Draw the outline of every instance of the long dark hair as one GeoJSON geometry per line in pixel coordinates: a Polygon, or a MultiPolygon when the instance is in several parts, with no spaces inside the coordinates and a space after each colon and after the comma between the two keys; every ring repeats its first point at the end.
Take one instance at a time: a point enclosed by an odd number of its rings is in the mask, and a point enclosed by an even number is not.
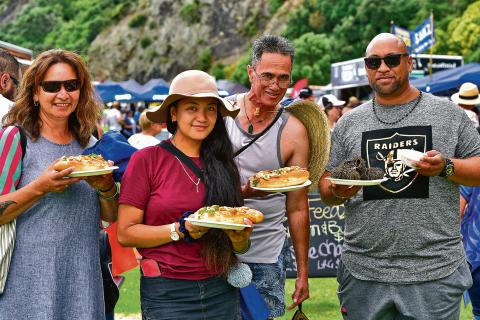
{"type": "MultiPolygon", "coordinates": [[[[221,114],[219,108],[217,110],[217,119],[214,127],[212,131],[202,142],[200,154],[204,172],[204,181],[206,189],[204,204],[205,206],[214,205],[219,205],[235,207],[243,205],[243,199],[241,195],[241,186],[239,172],[234,159],[234,153],[232,144],[230,140],[221,114]]],[[[238,261],[236,257],[233,253],[233,247],[226,233],[221,230],[212,228],[202,237],[204,244],[202,251],[202,255],[205,259],[207,268],[225,274],[238,261]]],[[[170,110],[167,114],[167,127],[170,132],[175,132],[177,128],[177,123],[171,120],[170,110]]]]}

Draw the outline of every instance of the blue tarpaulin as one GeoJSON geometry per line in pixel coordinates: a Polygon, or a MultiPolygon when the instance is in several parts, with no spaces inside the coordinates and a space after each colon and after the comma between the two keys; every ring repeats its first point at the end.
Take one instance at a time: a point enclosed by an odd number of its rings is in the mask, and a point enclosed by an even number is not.
{"type": "Polygon", "coordinates": [[[471,82],[480,87],[480,63],[470,63],[459,67],[437,72],[432,74],[432,79],[428,76],[410,81],[412,82],[410,83],[421,91],[443,96],[449,96],[454,93],[457,92],[461,85],[466,82],[471,82]]]}
{"type": "Polygon", "coordinates": [[[165,80],[161,79],[150,79],[147,83],[143,85],[142,91],[140,95],[143,101],[163,101],[168,94],[169,90],[169,84],[165,80]]]}
{"type": "Polygon", "coordinates": [[[131,91],[124,88],[118,83],[111,81],[106,81],[106,82],[98,84],[95,86],[98,95],[103,102],[110,102],[114,101],[129,102],[139,101],[143,100],[138,95],[131,91]]]}

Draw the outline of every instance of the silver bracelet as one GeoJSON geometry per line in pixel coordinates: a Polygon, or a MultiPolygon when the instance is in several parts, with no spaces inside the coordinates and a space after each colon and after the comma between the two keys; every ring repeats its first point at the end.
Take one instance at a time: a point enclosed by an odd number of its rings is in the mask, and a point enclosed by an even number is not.
{"type": "MultiPolygon", "coordinates": [[[[110,200],[117,199],[119,195],[120,190],[119,183],[117,182],[114,183],[116,189],[114,194],[111,196],[106,196],[102,195],[100,191],[98,189],[97,192],[98,196],[103,199],[108,200],[110,200]]],[[[107,190],[108,192],[111,188],[108,190],[107,190]]]]}

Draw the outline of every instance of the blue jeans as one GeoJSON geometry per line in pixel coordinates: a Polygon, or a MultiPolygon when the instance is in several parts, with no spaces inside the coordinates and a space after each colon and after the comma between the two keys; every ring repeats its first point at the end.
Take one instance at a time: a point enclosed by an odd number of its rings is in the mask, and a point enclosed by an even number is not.
{"type": "Polygon", "coordinates": [[[270,311],[269,317],[271,318],[283,316],[285,312],[285,289],[286,269],[290,257],[288,254],[289,241],[285,240],[284,245],[276,263],[266,264],[268,263],[247,263],[253,272],[252,281],[256,288],[267,304],[270,311]]]}
{"type": "Polygon", "coordinates": [[[472,305],[473,313],[476,316],[480,316],[480,268],[478,268],[472,273],[472,277],[473,283],[470,289],[468,289],[468,293],[470,297],[472,305]]]}
{"type": "Polygon", "coordinates": [[[212,319],[225,320],[231,320],[236,319],[239,314],[239,294],[237,289],[229,285],[224,277],[215,277],[203,280],[189,280],[171,279],[160,277],[146,277],[142,275],[140,284],[141,306],[143,320],[177,319],[208,320],[212,319]]]}

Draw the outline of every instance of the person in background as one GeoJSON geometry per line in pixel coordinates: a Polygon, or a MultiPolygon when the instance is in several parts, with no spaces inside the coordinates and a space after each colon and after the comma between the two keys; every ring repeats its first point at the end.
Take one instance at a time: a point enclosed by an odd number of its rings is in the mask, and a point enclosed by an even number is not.
{"type": "Polygon", "coordinates": [[[99,255],[99,233],[100,219],[113,222],[117,214],[119,189],[111,174],[97,176],[69,178],[75,168],[68,168],[59,172],[53,170],[53,165],[61,156],[80,155],[85,148],[94,144],[97,140],[91,136],[97,121],[101,115],[101,107],[96,98],[90,75],[82,58],[73,52],[62,50],[49,50],[38,55],[24,75],[15,104],[6,116],[2,137],[0,164],[2,171],[0,205],[0,225],[16,223],[16,238],[10,267],[4,292],[0,297],[0,319],[81,319],[96,320],[105,318],[102,280],[99,255]],[[16,124],[25,132],[27,142],[26,153],[22,157],[21,134],[16,124]]]}
{"type": "Polygon", "coordinates": [[[463,238],[463,242],[467,260],[471,267],[471,274],[473,282],[472,286],[468,290],[468,295],[471,301],[474,320],[480,320],[480,250],[479,246],[480,238],[480,187],[476,187],[460,186],[460,214],[462,219],[461,224],[461,231],[463,238]]]}
{"type": "Polygon", "coordinates": [[[134,115],[134,120],[137,125],[139,125],[139,122],[140,116],[143,112],[145,109],[146,108],[142,105],[141,105],[135,110],[134,115]]]}
{"type": "Polygon", "coordinates": [[[319,102],[320,107],[322,107],[327,116],[328,125],[331,131],[333,131],[333,129],[340,118],[342,114],[342,107],[345,103],[345,101],[339,100],[332,94],[328,94],[320,97],[319,102]]]}
{"type": "MultiPolygon", "coordinates": [[[[252,228],[247,227],[239,231],[206,228],[191,224],[185,217],[206,205],[242,206],[243,202],[238,170],[233,159],[233,149],[221,117],[235,117],[239,110],[227,104],[219,97],[215,81],[208,73],[196,70],[188,70],[177,75],[172,81],[168,96],[158,109],[146,112],[149,120],[156,123],[167,123],[167,128],[174,135],[165,144],[189,158],[203,173],[203,180],[182,160],[159,145],[141,149],[133,154],[122,180],[118,227],[118,241],[124,246],[136,247],[142,256],[140,292],[142,312],[144,319],[235,319],[239,312],[238,290],[227,283],[225,276],[236,262],[235,252],[246,252],[249,248],[249,238],[252,228]]],[[[245,223],[251,226],[251,222],[245,218],[245,223]]]]}
{"type": "Polygon", "coordinates": [[[346,113],[350,111],[354,108],[360,105],[361,103],[358,99],[358,98],[354,96],[350,96],[347,103],[342,109],[342,116],[346,114],[346,113]]]}
{"type": "Polygon", "coordinates": [[[312,90],[308,87],[305,87],[301,89],[299,93],[299,98],[303,100],[315,101],[315,97],[312,90]]]}
{"type": "Polygon", "coordinates": [[[106,110],[105,115],[104,124],[108,127],[107,131],[114,130],[121,131],[122,127],[123,120],[121,111],[120,110],[120,104],[118,101],[114,101],[112,104],[110,109],[106,110]]]}
{"type": "MultiPolygon", "coordinates": [[[[468,295],[471,301],[474,320],[480,320],[480,248],[478,244],[480,240],[480,187],[460,186],[460,214],[462,218],[461,223],[461,230],[466,257],[471,267],[471,274],[473,282],[472,286],[468,290],[468,295]]],[[[468,82],[461,85],[459,92],[452,95],[451,100],[464,110],[470,119],[473,125],[478,129],[478,111],[475,106],[480,103],[480,99],[478,87],[474,84],[468,82]]]]}
{"type": "Polygon", "coordinates": [[[383,33],[374,37],[367,46],[365,54],[365,70],[374,94],[373,99],[349,112],[339,120],[333,132],[329,164],[319,183],[320,194],[324,203],[331,205],[345,204],[345,239],[337,275],[340,308],[344,319],[377,320],[382,319],[425,319],[446,320],[459,319],[461,297],[472,281],[460,234],[459,199],[459,184],[474,186],[480,184],[480,137],[465,113],[449,101],[418,90],[409,83],[409,73],[413,67],[413,61],[404,42],[393,34],[383,33]],[[383,168],[386,174],[390,163],[398,160],[398,149],[413,149],[424,154],[418,161],[413,161],[412,166],[400,166],[394,179],[388,179],[379,185],[361,187],[341,185],[330,180],[330,172],[344,161],[362,157],[370,167],[383,168]]]}
{"type": "Polygon", "coordinates": [[[133,111],[129,109],[124,112],[123,117],[122,124],[122,128],[121,132],[127,139],[136,133],[136,124],[133,118],[133,111]]]}
{"type": "MultiPolygon", "coordinates": [[[[258,224],[252,234],[252,249],[244,254],[239,255],[240,260],[248,264],[253,272],[253,283],[267,304],[270,311],[269,318],[281,317],[285,311],[285,289],[286,269],[290,256],[290,244],[287,240],[283,221],[287,218],[296,261],[297,275],[290,310],[309,298],[308,277],[308,251],[310,234],[308,201],[306,188],[284,193],[272,193],[268,194],[256,191],[250,187],[249,178],[261,170],[269,170],[287,166],[307,167],[309,148],[307,130],[300,120],[285,112],[278,119],[268,131],[235,158],[240,171],[245,205],[265,213],[265,220],[258,224]]],[[[236,119],[225,118],[226,127],[235,150],[239,150],[272,123],[281,108],[280,103],[291,82],[291,74],[294,56],[294,49],[291,43],[283,37],[272,35],[264,35],[253,42],[250,64],[247,68],[251,88],[249,92],[227,98],[233,104],[239,106],[241,110],[236,119]]]]}
{"type": "Polygon", "coordinates": [[[21,72],[20,65],[16,58],[8,52],[4,50],[0,49],[0,124],[2,123],[2,119],[4,116],[10,109],[13,104],[13,101],[17,93],[20,77],[21,72]]]}
{"type": "Polygon", "coordinates": [[[162,131],[162,124],[152,122],[148,119],[146,114],[147,112],[146,110],[141,113],[139,120],[139,125],[141,129],[141,132],[135,134],[128,138],[128,142],[133,146],[138,149],[142,149],[149,146],[153,146],[158,144],[161,142],[155,136],[162,131]]]}
{"type": "Polygon", "coordinates": [[[451,98],[452,101],[465,111],[475,128],[479,128],[479,111],[476,107],[476,105],[480,104],[480,98],[478,86],[473,83],[467,82],[462,84],[458,92],[452,95],[451,98]]]}

